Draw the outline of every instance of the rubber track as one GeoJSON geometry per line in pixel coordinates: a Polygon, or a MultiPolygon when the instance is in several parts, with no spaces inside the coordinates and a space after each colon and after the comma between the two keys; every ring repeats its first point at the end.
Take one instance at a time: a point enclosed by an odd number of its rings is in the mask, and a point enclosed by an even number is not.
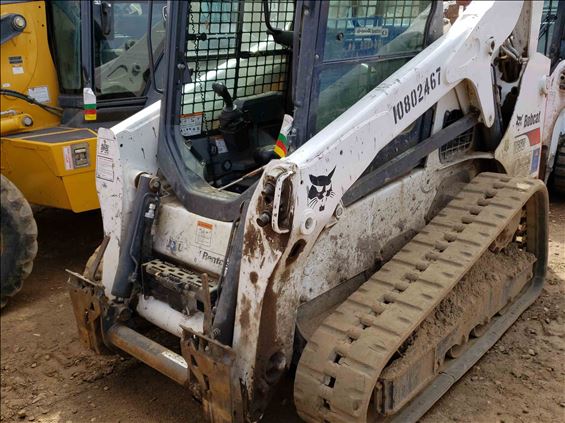
{"type": "Polygon", "coordinates": [[[387,263],[325,319],[306,345],[299,362],[295,379],[294,394],[295,404],[301,417],[308,422],[366,422],[367,409],[380,374],[393,355],[481,256],[492,242],[536,191],[545,187],[541,181],[527,178],[511,178],[502,174],[484,173],[476,177],[425,227],[387,263]]]}

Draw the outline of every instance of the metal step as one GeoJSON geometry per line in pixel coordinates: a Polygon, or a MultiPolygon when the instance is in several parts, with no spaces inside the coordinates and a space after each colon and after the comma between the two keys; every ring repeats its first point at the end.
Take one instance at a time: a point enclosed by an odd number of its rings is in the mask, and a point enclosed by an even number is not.
{"type": "Polygon", "coordinates": [[[188,315],[192,315],[200,311],[205,312],[206,303],[214,303],[217,296],[218,281],[214,278],[208,278],[206,290],[203,282],[204,274],[196,271],[163,261],[159,259],[154,259],[142,265],[144,273],[144,293],[154,296],[155,298],[168,304],[177,311],[184,313],[188,315]]]}

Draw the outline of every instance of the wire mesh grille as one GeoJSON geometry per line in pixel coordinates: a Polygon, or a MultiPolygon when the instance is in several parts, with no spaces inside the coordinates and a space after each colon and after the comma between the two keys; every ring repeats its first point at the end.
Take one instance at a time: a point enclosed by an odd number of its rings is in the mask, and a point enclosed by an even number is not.
{"type": "Polygon", "coordinates": [[[440,149],[440,158],[441,162],[450,162],[460,157],[472,148],[473,129],[470,129],[463,133],[458,136],[453,140],[444,145],[440,149]]]}
{"type": "MultiPolygon", "coordinates": [[[[474,127],[458,135],[458,136],[441,147],[439,152],[440,156],[440,162],[444,163],[453,161],[459,158],[472,149],[474,134],[474,127]]],[[[463,116],[461,112],[457,110],[447,114],[444,120],[444,128],[463,116]]]]}
{"type": "MultiPolygon", "coordinates": [[[[218,117],[223,107],[222,99],[216,96],[211,87],[214,82],[223,82],[234,98],[245,97],[272,91],[284,92],[287,87],[289,56],[289,50],[275,43],[272,36],[268,35],[264,21],[261,1],[217,0],[213,1],[191,1],[187,25],[187,43],[185,55],[190,72],[192,82],[184,86],[182,97],[182,114],[190,123],[184,134],[188,136],[207,135],[219,127],[218,117]]],[[[290,29],[294,13],[294,0],[269,1],[271,25],[280,29],[290,29]]],[[[181,118],[181,133],[183,127],[181,118]]]]}
{"type": "MultiPolygon", "coordinates": [[[[424,29],[426,15],[421,13],[431,4],[429,0],[414,1],[404,0],[332,0],[329,4],[326,38],[326,50],[324,54],[324,60],[344,59],[354,57],[379,55],[387,52],[382,49],[411,26],[415,29],[414,24],[420,24],[422,34],[424,29]],[[417,19],[422,14],[421,19],[417,19]]],[[[400,49],[406,51],[415,50],[421,47],[422,37],[414,37],[414,41],[420,45],[412,45],[408,43],[400,49]]],[[[398,53],[398,45],[394,52],[398,53]]]]}

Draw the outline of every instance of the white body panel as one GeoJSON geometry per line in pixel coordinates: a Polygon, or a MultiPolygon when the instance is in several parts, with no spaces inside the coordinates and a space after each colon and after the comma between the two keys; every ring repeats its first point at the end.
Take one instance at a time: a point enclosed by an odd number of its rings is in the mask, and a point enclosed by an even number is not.
{"type": "Polygon", "coordinates": [[[135,179],[142,172],[153,173],[157,172],[157,138],[159,123],[160,102],[156,102],[143,110],[110,129],[101,128],[98,133],[96,185],[102,213],[104,233],[110,240],[105,252],[102,279],[107,296],[111,299],[111,290],[117,268],[120,248],[120,243],[126,223],[131,213],[131,207],[135,192],[135,179]]]}
{"type": "Polygon", "coordinates": [[[232,223],[213,220],[189,212],[176,200],[169,201],[164,198],[156,220],[153,244],[155,251],[200,270],[219,276],[222,272],[232,227],[232,223]],[[178,222],[181,224],[171,225],[171,222],[178,222]]]}
{"type": "MultiPolygon", "coordinates": [[[[386,251],[387,244],[395,239],[396,249],[405,243],[421,228],[426,225],[426,216],[438,192],[438,188],[443,180],[448,180],[459,173],[474,175],[473,168],[469,161],[465,166],[454,166],[441,170],[435,170],[429,166],[425,169],[416,170],[406,177],[388,185],[384,188],[344,209],[342,214],[335,224],[323,230],[316,242],[316,247],[306,259],[301,286],[301,302],[311,300],[342,282],[350,279],[367,269],[373,268],[377,260],[387,261],[394,251],[386,251]]],[[[442,194],[447,194],[450,186],[442,186],[442,194]]],[[[456,186],[450,185],[454,191],[462,185],[456,186]]]]}
{"type": "Polygon", "coordinates": [[[543,135],[542,144],[548,151],[545,178],[546,183],[553,168],[560,135],[565,134],[565,90],[560,89],[560,84],[565,77],[565,61],[561,61],[555,68],[547,83],[547,100],[545,108],[545,114],[543,135]]]}
{"type": "Polygon", "coordinates": [[[504,167],[508,174],[515,176],[537,176],[541,159],[541,143],[546,101],[545,85],[550,66],[550,59],[539,53],[535,53],[526,66],[522,79],[519,96],[508,128],[499,146],[495,152],[495,157],[504,167]]]}

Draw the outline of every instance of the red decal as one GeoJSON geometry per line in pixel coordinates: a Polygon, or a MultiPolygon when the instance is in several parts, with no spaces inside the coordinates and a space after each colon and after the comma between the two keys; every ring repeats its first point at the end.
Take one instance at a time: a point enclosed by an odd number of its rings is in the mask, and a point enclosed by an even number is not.
{"type": "Polygon", "coordinates": [[[534,146],[540,144],[541,141],[540,128],[538,127],[522,135],[527,135],[530,146],[534,146]]]}

